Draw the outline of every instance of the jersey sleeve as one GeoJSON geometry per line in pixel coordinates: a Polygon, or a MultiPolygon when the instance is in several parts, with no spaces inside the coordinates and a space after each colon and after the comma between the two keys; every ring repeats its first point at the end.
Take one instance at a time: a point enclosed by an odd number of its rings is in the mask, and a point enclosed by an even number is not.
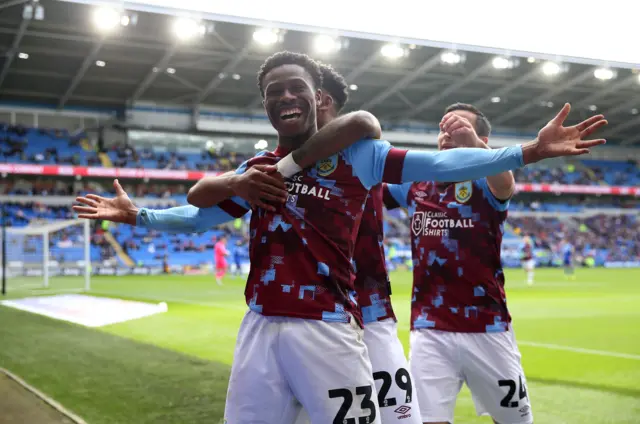
{"type": "MultiPolygon", "coordinates": [[[[224,200],[217,205],[217,206],[232,217],[237,218],[241,217],[247,213],[251,208],[247,201],[237,196],[224,200]]],[[[243,174],[247,169],[249,165],[250,159],[241,164],[236,170],[236,174],[243,174]]],[[[253,158],[263,156],[268,152],[262,151],[257,154],[253,158]]]]}
{"type": "Polygon", "coordinates": [[[476,181],[476,184],[483,190],[484,196],[495,210],[502,212],[508,210],[510,203],[510,199],[505,200],[501,200],[495,197],[490,188],[488,182],[486,178],[483,178],[476,181]]]}
{"type": "Polygon", "coordinates": [[[383,200],[384,204],[387,209],[392,209],[400,207],[408,207],[408,196],[410,188],[413,183],[395,184],[388,184],[384,183],[383,186],[383,200]]]}
{"type": "MultiPolygon", "coordinates": [[[[230,221],[246,214],[250,209],[250,205],[243,199],[237,196],[232,198],[224,200],[216,206],[209,208],[200,208],[190,205],[183,206],[160,210],[141,208],[136,218],[136,225],[143,227],[167,232],[178,233],[183,233],[202,232],[208,230],[213,227],[230,221]]],[[[248,166],[249,161],[246,161],[237,168],[236,173],[241,174],[245,172],[248,166]]],[[[255,156],[263,156],[267,152],[260,152],[255,156]]]]}
{"type": "Polygon", "coordinates": [[[520,145],[491,150],[476,148],[458,148],[445,151],[434,152],[424,151],[414,151],[392,148],[389,142],[381,140],[361,140],[343,151],[345,160],[352,165],[355,174],[361,181],[365,187],[369,188],[383,181],[395,184],[418,181],[429,181],[452,182],[474,180],[519,168],[524,166],[523,160],[522,149],[520,145]]]}
{"type": "Polygon", "coordinates": [[[347,162],[353,167],[354,173],[360,180],[364,186],[368,189],[384,181],[394,183],[400,183],[402,172],[402,166],[407,150],[393,148],[389,142],[382,140],[364,139],[355,143],[343,151],[343,156],[347,162]]]}
{"type": "Polygon", "coordinates": [[[188,205],[159,210],[143,208],[140,209],[136,218],[136,224],[141,227],[162,231],[174,233],[184,233],[203,232],[215,226],[231,221],[233,217],[217,206],[203,209],[191,205],[188,205]]]}

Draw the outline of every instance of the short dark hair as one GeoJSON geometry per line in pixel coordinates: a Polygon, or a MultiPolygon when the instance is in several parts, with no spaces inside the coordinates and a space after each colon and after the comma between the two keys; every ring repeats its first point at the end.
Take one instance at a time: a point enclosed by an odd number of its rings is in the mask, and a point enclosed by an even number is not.
{"type": "Polygon", "coordinates": [[[348,100],[348,93],[347,84],[343,76],[339,73],[330,65],[320,63],[320,67],[323,79],[323,89],[329,93],[333,99],[336,106],[336,111],[340,112],[348,100]]]}
{"type": "Polygon", "coordinates": [[[474,106],[470,104],[462,103],[454,103],[446,108],[444,113],[446,114],[453,111],[460,110],[467,111],[475,114],[477,118],[475,123],[474,128],[478,136],[483,137],[489,137],[491,130],[491,125],[488,119],[479,109],[474,106]]]}
{"type": "Polygon", "coordinates": [[[302,67],[309,73],[312,78],[316,88],[322,87],[323,79],[319,64],[309,56],[304,54],[286,51],[282,51],[274,54],[266,59],[259,71],[258,76],[258,86],[263,97],[264,97],[264,77],[272,70],[280,66],[287,65],[297,65],[302,67]]]}

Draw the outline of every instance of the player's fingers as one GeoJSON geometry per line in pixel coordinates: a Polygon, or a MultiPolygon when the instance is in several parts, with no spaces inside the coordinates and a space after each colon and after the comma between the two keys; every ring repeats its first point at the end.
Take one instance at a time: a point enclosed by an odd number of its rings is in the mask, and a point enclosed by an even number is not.
{"type": "Polygon", "coordinates": [[[264,183],[269,184],[273,186],[282,190],[286,190],[286,187],[284,182],[282,178],[274,175],[270,175],[265,173],[262,173],[257,175],[257,179],[258,178],[264,183]]]}
{"type": "Polygon", "coordinates": [[[285,197],[280,194],[275,194],[265,191],[264,191],[260,193],[260,197],[265,200],[272,202],[278,203],[282,203],[286,202],[286,197],[285,197]]]}
{"type": "Polygon", "coordinates": [[[74,205],[73,208],[74,211],[80,213],[89,214],[93,214],[97,213],[97,209],[92,207],[80,206],[78,206],[74,205]]]}
{"type": "Polygon", "coordinates": [[[580,131],[582,131],[590,126],[596,122],[601,120],[604,119],[604,116],[600,114],[601,115],[596,115],[589,118],[575,125],[574,127],[580,131]]]}
{"type": "Polygon", "coordinates": [[[583,140],[579,142],[576,144],[576,148],[589,148],[605,144],[607,140],[603,139],[595,139],[593,140],[583,140]]]}
{"type": "Polygon", "coordinates": [[[451,136],[460,135],[471,132],[470,131],[469,128],[465,127],[462,127],[451,131],[451,136]]]}
{"type": "Polygon", "coordinates": [[[590,150],[585,148],[583,149],[575,149],[569,153],[571,154],[569,155],[581,155],[590,153],[590,150]]]}
{"type": "Polygon", "coordinates": [[[95,207],[93,208],[97,207],[97,203],[93,200],[85,197],[77,197],[76,200],[79,203],[81,203],[88,206],[95,207]]]}
{"type": "Polygon", "coordinates": [[[268,165],[264,164],[262,165],[256,165],[251,168],[253,168],[265,173],[272,173],[276,171],[277,171],[277,166],[273,165],[268,165]]]}
{"type": "Polygon", "coordinates": [[[456,118],[459,116],[451,112],[450,112],[446,114],[445,114],[440,123],[440,128],[443,129],[447,126],[446,125],[451,123],[456,120],[456,118]]]}
{"type": "Polygon", "coordinates": [[[252,203],[256,206],[263,209],[270,211],[275,211],[275,207],[274,206],[267,203],[261,199],[257,199],[252,203]]]}
{"type": "Polygon", "coordinates": [[[117,195],[122,195],[126,194],[119,182],[118,179],[115,179],[114,182],[114,186],[116,194],[117,195]]]}
{"type": "Polygon", "coordinates": [[[582,139],[589,136],[600,128],[608,124],[608,121],[602,119],[595,122],[586,128],[582,130],[581,129],[580,138],[582,139]]]}
{"type": "Polygon", "coordinates": [[[557,125],[562,125],[570,113],[571,107],[569,103],[565,103],[563,107],[557,115],[553,118],[551,122],[557,125]]]}
{"type": "Polygon", "coordinates": [[[83,219],[90,219],[94,220],[99,219],[98,215],[90,214],[92,215],[84,214],[80,214],[79,213],[78,218],[83,219]]]}
{"type": "Polygon", "coordinates": [[[259,184],[259,189],[263,192],[267,192],[280,197],[286,198],[288,194],[287,190],[283,187],[278,185],[278,186],[273,185],[271,182],[263,182],[259,184]]]}
{"type": "Polygon", "coordinates": [[[107,199],[101,196],[95,194],[91,194],[91,193],[85,196],[86,198],[91,199],[99,203],[107,199]]]}
{"type": "Polygon", "coordinates": [[[462,128],[467,128],[467,126],[465,122],[461,120],[456,120],[446,127],[445,131],[452,135],[456,130],[458,130],[462,128]]]}

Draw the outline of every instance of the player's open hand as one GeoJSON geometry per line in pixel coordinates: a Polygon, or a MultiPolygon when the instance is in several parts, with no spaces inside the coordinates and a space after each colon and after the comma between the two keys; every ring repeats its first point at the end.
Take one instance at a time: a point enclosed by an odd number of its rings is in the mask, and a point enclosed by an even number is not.
{"type": "Polygon", "coordinates": [[[445,114],[439,125],[441,131],[453,141],[456,147],[465,147],[469,148],[482,147],[486,146],[479,138],[473,126],[469,120],[450,111],[449,113],[445,114]]]}
{"type": "Polygon", "coordinates": [[[589,153],[591,147],[597,146],[605,143],[605,139],[588,139],[595,131],[608,123],[605,119],[603,115],[595,115],[573,126],[567,127],[563,125],[571,109],[570,105],[567,102],[562,109],[545,127],[541,129],[536,140],[533,142],[523,145],[524,160],[525,164],[536,162],[540,160],[555,157],[580,155],[589,153]]]}
{"type": "Polygon", "coordinates": [[[231,184],[234,194],[249,202],[253,206],[272,211],[277,209],[273,206],[285,203],[287,199],[287,190],[282,176],[277,171],[277,167],[270,165],[255,165],[242,174],[238,175],[231,184]]]}
{"type": "Polygon", "coordinates": [[[114,186],[116,193],[116,197],[112,198],[107,198],[93,194],[89,194],[84,197],[77,197],[76,201],[83,205],[74,205],[73,210],[77,213],[79,218],[98,220],[105,220],[118,223],[124,223],[132,225],[136,224],[137,209],[116,178],[114,181],[114,186]]]}

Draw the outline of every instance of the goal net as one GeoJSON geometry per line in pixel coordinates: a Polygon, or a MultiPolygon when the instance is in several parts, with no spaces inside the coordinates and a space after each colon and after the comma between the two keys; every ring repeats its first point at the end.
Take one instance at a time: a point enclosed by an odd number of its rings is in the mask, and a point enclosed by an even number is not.
{"type": "Polygon", "coordinates": [[[38,222],[32,220],[27,227],[6,227],[0,234],[0,253],[3,260],[0,275],[6,272],[6,289],[8,293],[35,291],[46,289],[59,292],[75,292],[90,290],[91,262],[91,245],[90,224],[88,220],[72,219],[74,220],[38,222]],[[6,252],[2,251],[6,246],[6,252]]]}

